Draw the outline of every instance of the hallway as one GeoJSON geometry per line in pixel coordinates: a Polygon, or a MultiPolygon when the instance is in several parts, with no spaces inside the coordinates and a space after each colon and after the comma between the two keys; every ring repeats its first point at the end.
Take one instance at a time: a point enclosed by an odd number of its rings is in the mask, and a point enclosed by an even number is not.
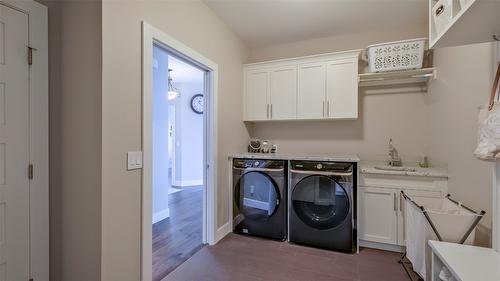
{"type": "Polygon", "coordinates": [[[153,225],[153,281],[159,281],[202,248],[202,218],[203,186],[195,186],[191,187],[185,187],[180,191],[169,195],[169,199],[170,217],[153,225]]]}

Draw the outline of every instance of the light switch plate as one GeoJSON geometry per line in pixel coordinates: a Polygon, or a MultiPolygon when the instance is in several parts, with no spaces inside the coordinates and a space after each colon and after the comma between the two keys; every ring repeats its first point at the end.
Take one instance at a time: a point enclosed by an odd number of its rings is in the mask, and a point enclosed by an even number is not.
{"type": "Polygon", "coordinates": [[[130,170],[141,169],[143,166],[142,151],[130,151],[128,152],[127,153],[127,170],[130,170]]]}

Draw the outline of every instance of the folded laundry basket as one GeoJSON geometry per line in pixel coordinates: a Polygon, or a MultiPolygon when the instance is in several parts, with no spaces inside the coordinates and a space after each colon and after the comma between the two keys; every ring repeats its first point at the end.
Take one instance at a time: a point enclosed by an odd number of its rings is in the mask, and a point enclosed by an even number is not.
{"type": "Polygon", "coordinates": [[[400,260],[408,274],[409,272],[402,261],[406,256],[412,264],[414,270],[423,280],[430,280],[431,251],[428,245],[428,240],[436,240],[455,243],[466,244],[473,244],[475,236],[475,228],[486,211],[477,212],[452,199],[449,194],[444,198],[410,197],[402,191],[400,191],[406,202],[404,211],[405,221],[406,252],[400,260]]]}

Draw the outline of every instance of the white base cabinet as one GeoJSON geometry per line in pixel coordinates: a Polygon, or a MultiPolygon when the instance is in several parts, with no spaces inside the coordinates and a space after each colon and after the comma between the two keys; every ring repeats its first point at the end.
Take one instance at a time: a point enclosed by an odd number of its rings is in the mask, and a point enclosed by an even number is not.
{"type": "Polygon", "coordinates": [[[358,61],[360,50],[350,51],[297,58],[244,65],[244,121],[298,120],[358,119],[358,61]]]}
{"type": "Polygon", "coordinates": [[[360,227],[359,239],[367,241],[391,244],[397,244],[398,238],[398,234],[397,195],[397,190],[394,189],[382,188],[360,187],[359,201],[358,201],[360,213],[359,215],[360,227]]]}
{"type": "Polygon", "coordinates": [[[377,175],[365,175],[361,174],[360,179],[358,208],[359,212],[359,227],[358,231],[361,242],[369,242],[364,244],[369,246],[388,250],[398,249],[392,246],[405,246],[405,236],[404,207],[405,201],[401,194],[402,189],[408,195],[414,197],[444,197],[447,193],[447,180],[443,178],[438,178],[377,175]]]}

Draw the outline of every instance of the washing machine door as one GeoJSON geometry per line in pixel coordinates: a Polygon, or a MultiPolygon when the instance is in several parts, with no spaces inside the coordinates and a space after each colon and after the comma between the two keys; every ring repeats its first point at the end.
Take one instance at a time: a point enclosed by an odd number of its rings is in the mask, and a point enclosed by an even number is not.
{"type": "Polygon", "coordinates": [[[280,197],[279,190],[275,182],[270,176],[263,172],[259,171],[251,171],[243,174],[239,179],[235,187],[234,200],[236,207],[245,220],[260,221],[266,220],[274,215],[280,203],[279,200],[280,197]]]}
{"type": "Polygon", "coordinates": [[[292,192],[291,200],[293,210],[297,216],[303,223],[312,228],[320,230],[325,230],[334,228],[344,223],[349,216],[350,205],[350,200],[346,189],[333,179],[327,176],[319,175],[313,175],[304,178],[296,184],[292,192]]]}

